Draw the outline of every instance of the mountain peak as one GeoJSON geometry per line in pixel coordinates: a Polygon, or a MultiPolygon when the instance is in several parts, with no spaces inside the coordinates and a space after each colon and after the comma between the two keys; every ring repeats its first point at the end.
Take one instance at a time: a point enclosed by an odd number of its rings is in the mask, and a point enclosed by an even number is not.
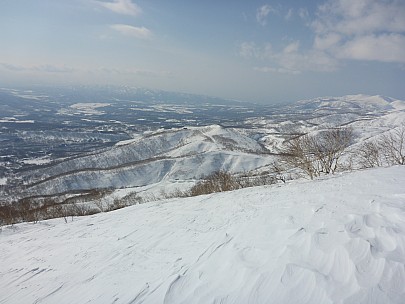
{"type": "Polygon", "coordinates": [[[306,100],[302,100],[292,105],[304,109],[312,110],[331,109],[337,109],[358,110],[373,111],[371,112],[380,111],[395,110],[402,105],[405,105],[405,101],[396,100],[390,97],[379,95],[375,95],[358,94],[354,95],[347,95],[339,97],[322,97],[306,100]]]}

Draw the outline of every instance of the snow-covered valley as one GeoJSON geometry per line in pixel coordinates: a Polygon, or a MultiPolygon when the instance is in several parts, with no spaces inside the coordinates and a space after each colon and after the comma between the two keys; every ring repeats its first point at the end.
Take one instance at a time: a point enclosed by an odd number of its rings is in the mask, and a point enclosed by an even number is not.
{"type": "MultiPolygon", "coordinates": [[[[189,185],[214,172],[221,170],[236,174],[261,174],[280,161],[277,157],[286,141],[305,134],[313,134],[335,128],[351,128],[355,134],[351,143],[352,155],[356,154],[355,149],[364,142],[373,140],[405,123],[405,101],[382,96],[352,95],[337,97],[325,97],[300,101],[287,105],[276,107],[253,106],[227,101],[221,105],[209,103],[197,106],[197,96],[188,96],[192,101],[165,104],[166,108],[189,109],[177,113],[180,125],[166,125],[159,123],[162,127],[151,128],[146,121],[141,122],[150,129],[141,131],[141,125],[137,125],[138,132],[130,131],[128,123],[131,118],[157,115],[155,123],[160,121],[160,114],[171,121],[171,112],[155,112],[163,104],[151,99],[148,111],[135,112],[138,106],[147,107],[148,102],[140,101],[126,103],[120,99],[118,103],[112,96],[102,98],[100,92],[99,103],[88,103],[88,107],[103,105],[103,111],[109,112],[102,115],[76,113],[68,119],[84,117],[79,123],[104,123],[103,129],[113,130],[119,124],[124,130],[106,133],[85,131],[88,127],[80,127],[80,134],[75,134],[70,128],[56,124],[58,130],[24,131],[16,130],[18,139],[12,141],[5,137],[4,142],[14,148],[9,151],[13,155],[4,155],[0,175],[4,185],[0,188],[0,199],[7,202],[16,201],[25,197],[37,197],[91,191],[92,189],[126,191],[140,191],[153,185],[160,189],[175,189],[178,184],[189,185]],[[22,149],[33,149],[41,147],[41,156],[17,158],[22,149]],[[58,144],[58,151],[69,152],[74,142],[76,153],[68,157],[57,157],[53,151],[58,144]],[[116,112],[121,113],[126,106],[130,107],[128,122],[116,120],[116,112]],[[86,145],[100,145],[99,141],[109,146],[85,150],[86,145]],[[214,109],[213,120],[207,120],[204,115],[214,109]],[[228,110],[229,116],[214,116],[228,110]],[[230,121],[234,122],[232,127],[227,127],[230,121]],[[16,157],[16,163],[11,162],[16,157]],[[216,124],[211,123],[216,119],[216,124]]],[[[65,104],[73,103],[69,108],[84,107],[85,102],[79,103],[66,97],[65,104]]],[[[130,90],[126,98],[151,98],[130,90]]],[[[52,119],[66,119],[56,105],[56,114],[50,114],[52,119]]],[[[45,99],[39,106],[55,107],[45,99]]],[[[75,123],[62,121],[67,126],[75,123]]],[[[355,161],[349,160],[351,167],[355,161]]],[[[4,134],[10,134],[6,128],[4,134]]],[[[182,95],[175,95],[181,100],[182,95]]],[[[19,100],[22,104],[27,101],[19,100]]]]}
{"type": "Polygon", "coordinates": [[[36,223],[25,223],[3,228],[0,234],[0,303],[357,303],[403,303],[405,296],[405,166],[397,166],[341,174],[312,181],[293,181],[286,184],[251,188],[190,198],[166,200],[133,206],[112,212],[71,219],[66,223],[60,218],[36,223]]]}

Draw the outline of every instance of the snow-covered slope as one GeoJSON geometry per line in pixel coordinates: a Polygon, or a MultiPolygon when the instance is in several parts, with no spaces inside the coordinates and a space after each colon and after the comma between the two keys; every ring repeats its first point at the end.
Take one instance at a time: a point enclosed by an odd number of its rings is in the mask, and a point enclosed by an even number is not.
{"type": "Polygon", "coordinates": [[[370,95],[359,94],[355,95],[348,95],[340,97],[325,97],[307,100],[298,101],[293,107],[304,109],[315,109],[316,111],[327,110],[331,110],[350,111],[348,110],[357,111],[361,110],[363,111],[380,113],[382,111],[393,110],[400,109],[403,102],[392,98],[378,95],[370,95]]]}
{"type": "MultiPolygon", "coordinates": [[[[73,191],[82,191],[98,188],[119,188],[138,187],[180,180],[191,182],[218,170],[224,170],[234,173],[260,169],[274,162],[276,157],[265,153],[271,152],[278,153],[285,140],[298,135],[335,127],[348,126],[353,127],[357,142],[367,140],[399,125],[405,121],[405,101],[397,100],[388,97],[363,95],[359,94],[340,97],[325,97],[302,101],[267,112],[263,110],[265,117],[251,117],[245,121],[247,129],[224,128],[217,125],[202,127],[190,127],[136,134],[134,139],[119,142],[112,147],[99,150],[55,163],[46,164],[41,167],[35,167],[32,171],[20,170],[13,178],[13,185],[9,186],[7,193],[12,193],[17,199],[21,196],[41,196],[73,191]],[[260,145],[266,146],[267,150],[260,145]]],[[[2,199],[11,200],[6,194],[2,199]]]]}
{"type": "Polygon", "coordinates": [[[227,129],[214,125],[213,126],[161,131],[139,137],[131,141],[125,141],[103,151],[89,155],[65,161],[58,164],[28,173],[24,173],[24,177],[28,186],[28,193],[45,195],[75,190],[102,188],[116,188],[142,186],[170,179],[197,179],[218,170],[226,170],[232,172],[240,172],[252,170],[269,164],[273,159],[266,155],[266,151],[258,142],[231,129],[227,129]]]}
{"type": "Polygon", "coordinates": [[[374,136],[405,123],[405,101],[378,95],[374,96],[359,94],[339,97],[323,97],[307,100],[298,101],[287,106],[279,108],[279,113],[266,118],[254,118],[249,122],[260,124],[263,128],[263,133],[269,134],[262,137],[262,141],[270,151],[277,151],[281,146],[286,137],[309,133],[329,128],[344,127],[352,127],[355,132],[357,142],[374,136]]]}
{"type": "Polygon", "coordinates": [[[238,191],[184,199],[179,199],[138,205],[108,213],[74,219],[66,224],[60,218],[36,224],[19,224],[12,228],[4,228],[0,235],[0,303],[233,303],[405,303],[405,166],[355,172],[312,182],[296,182],[286,185],[244,189],[238,191]]]}
{"type": "Polygon", "coordinates": [[[387,116],[405,117],[405,101],[398,100],[388,97],[378,95],[374,96],[358,94],[359,95],[350,95],[339,97],[328,97],[299,101],[291,106],[292,111],[307,113],[311,113],[311,118],[306,121],[311,124],[319,126],[331,126],[335,127],[345,125],[351,125],[358,122],[371,123],[375,124],[381,120],[380,124],[386,125],[390,121],[384,118],[387,116]]]}

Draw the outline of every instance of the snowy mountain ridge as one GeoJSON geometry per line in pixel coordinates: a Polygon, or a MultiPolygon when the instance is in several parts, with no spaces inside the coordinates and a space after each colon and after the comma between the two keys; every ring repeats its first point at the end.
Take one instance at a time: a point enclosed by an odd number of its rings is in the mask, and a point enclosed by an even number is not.
{"type": "MultiPolygon", "coordinates": [[[[130,140],[120,135],[124,140],[115,142],[113,146],[52,161],[40,165],[40,158],[24,161],[38,164],[32,170],[17,172],[15,176],[20,185],[10,191],[24,196],[49,195],[74,191],[82,191],[94,189],[114,189],[147,186],[153,184],[177,181],[193,182],[218,170],[224,170],[233,173],[256,172],[276,161],[276,155],[285,141],[296,136],[313,133],[330,128],[352,127],[356,135],[354,144],[370,139],[400,125],[405,122],[405,101],[387,97],[358,94],[339,97],[325,97],[299,101],[293,104],[272,109],[270,113],[260,118],[255,114],[241,122],[234,128],[217,125],[164,128],[135,133],[130,140]]],[[[45,131],[43,135],[37,133],[37,138],[48,135],[45,131]]],[[[243,112],[246,108],[241,107],[236,109],[243,112]]],[[[102,133],[103,138],[107,135],[102,133]]]]}
{"type": "Polygon", "coordinates": [[[324,97],[307,100],[303,100],[296,102],[295,106],[302,107],[310,109],[314,109],[321,110],[325,108],[344,110],[355,109],[353,110],[374,111],[379,112],[389,110],[398,110],[403,109],[404,102],[393,98],[379,95],[373,95],[357,94],[355,95],[348,95],[340,97],[324,97]]]}
{"type": "Polygon", "coordinates": [[[162,130],[147,134],[137,139],[119,144],[109,149],[82,157],[72,159],[25,174],[24,178],[27,180],[29,193],[53,194],[76,190],[82,190],[104,188],[116,188],[142,186],[159,182],[165,179],[197,179],[220,169],[233,172],[249,171],[269,164],[271,160],[268,156],[266,149],[256,141],[241,134],[235,130],[223,128],[219,126],[208,126],[206,127],[193,127],[174,130],[162,130]]]}

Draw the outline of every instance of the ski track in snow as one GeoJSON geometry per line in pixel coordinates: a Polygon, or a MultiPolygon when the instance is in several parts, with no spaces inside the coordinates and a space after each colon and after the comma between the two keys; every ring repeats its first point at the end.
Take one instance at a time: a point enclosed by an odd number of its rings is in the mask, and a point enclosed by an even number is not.
{"type": "Polygon", "coordinates": [[[74,219],[65,224],[63,219],[54,219],[36,224],[26,223],[3,229],[0,235],[0,303],[405,303],[405,166],[350,173],[310,182],[296,182],[284,185],[243,189],[233,192],[144,204],[107,213],[74,219]]]}

